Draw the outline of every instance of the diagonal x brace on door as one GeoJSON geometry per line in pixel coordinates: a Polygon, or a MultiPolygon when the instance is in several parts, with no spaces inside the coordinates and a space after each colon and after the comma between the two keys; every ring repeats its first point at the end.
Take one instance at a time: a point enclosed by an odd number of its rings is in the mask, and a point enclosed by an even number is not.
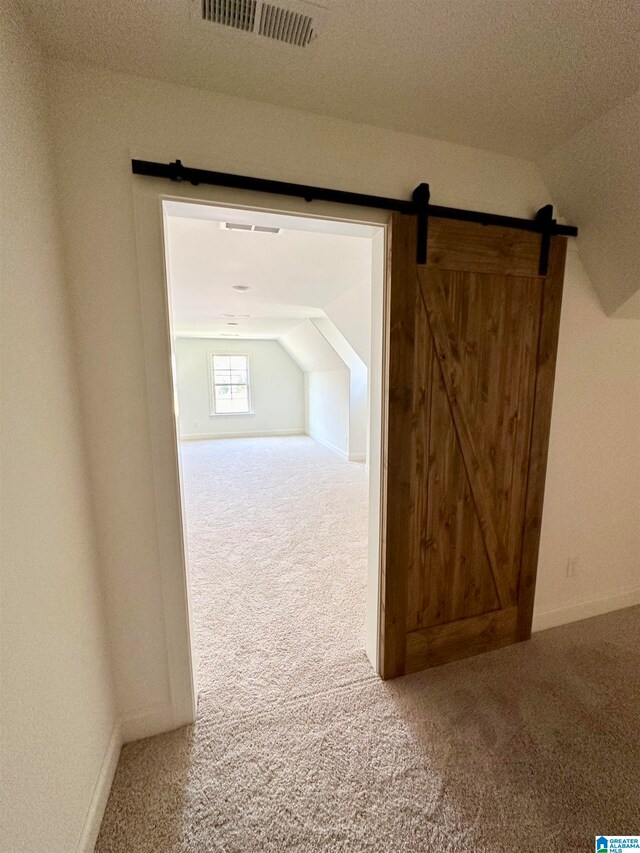
{"type": "Polygon", "coordinates": [[[462,454],[487,555],[501,608],[510,607],[516,603],[516,592],[509,578],[509,566],[506,549],[500,535],[488,484],[489,480],[488,472],[477,449],[474,430],[458,392],[461,387],[462,367],[446,304],[442,295],[440,272],[436,267],[418,266],[417,273],[419,290],[424,305],[450,408],[457,438],[462,454]]]}

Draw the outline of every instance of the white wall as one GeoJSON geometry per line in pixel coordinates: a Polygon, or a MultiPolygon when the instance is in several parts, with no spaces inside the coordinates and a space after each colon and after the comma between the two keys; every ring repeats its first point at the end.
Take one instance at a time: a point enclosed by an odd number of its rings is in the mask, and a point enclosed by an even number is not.
{"type": "Polygon", "coordinates": [[[569,617],[582,618],[615,606],[638,603],[640,594],[640,322],[610,319],[605,315],[574,247],[568,254],[560,332],[536,597],[534,627],[542,628],[563,622],[569,617]],[[567,560],[578,558],[574,576],[567,577],[567,560]]]}
{"type": "Polygon", "coordinates": [[[0,622],[1,668],[1,779],[0,850],[10,853],[61,853],[92,848],[120,745],[117,729],[85,453],[78,401],[78,390],[62,267],[46,109],[45,74],[15,8],[4,1],[0,4],[0,186],[2,397],[2,534],[0,622]]]}
{"type": "MultiPolygon", "coordinates": [[[[349,376],[348,440],[347,444],[348,460],[356,462],[367,462],[367,440],[369,415],[368,400],[368,369],[358,354],[334,323],[327,317],[313,318],[313,323],[348,368],[349,376]]],[[[364,319],[370,326],[371,320],[370,310],[364,319]]],[[[371,297],[371,283],[368,283],[369,304],[371,297]]]]}
{"type": "MultiPolygon", "coordinates": [[[[350,448],[350,372],[341,355],[322,331],[322,318],[306,319],[280,338],[282,345],[304,372],[305,418],[306,432],[316,440],[348,459],[350,448]]],[[[343,340],[342,356],[349,345],[343,340]]]]}
{"type": "Polygon", "coordinates": [[[347,458],[349,453],[349,371],[345,369],[331,371],[321,371],[305,373],[306,432],[314,439],[347,458]]]}
{"type": "Polygon", "coordinates": [[[640,318],[640,299],[629,302],[640,289],[640,242],[638,228],[640,217],[640,91],[587,126],[539,160],[541,171],[562,214],[571,221],[579,224],[578,246],[585,266],[607,312],[640,318]]]}
{"type": "Polygon", "coordinates": [[[215,437],[242,435],[278,435],[303,433],[305,427],[304,374],[276,340],[221,340],[198,338],[177,338],[174,342],[179,408],[180,433],[182,438],[215,437]],[[249,354],[250,392],[253,412],[249,415],[211,415],[210,382],[209,373],[212,353],[245,353],[249,354]]]}
{"type": "MultiPolygon", "coordinates": [[[[162,603],[159,588],[157,508],[155,504],[136,261],[130,156],[168,162],[179,157],[188,165],[404,198],[422,181],[430,181],[434,203],[528,217],[551,199],[535,164],[457,145],[125,75],[56,64],[50,75],[50,94],[56,121],[60,195],[64,219],[68,268],[79,347],[84,410],[94,477],[100,547],[105,567],[119,701],[124,713],[144,712],[166,701],[168,682],[162,603]]],[[[626,463],[638,450],[637,429],[627,429],[626,398],[636,395],[640,379],[632,376],[626,350],[615,359],[610,358],[611,342],[620,333],[619,323],[597,313],[597,322],[607,333],[593,338],[591,325],[597,306],[566,297],[563,318],[563,338],[569,328],[581,347],[590,348],[590,363],[607,365],[608,381],[614,387],[626,384],[624,396],[607,395],[610,421],[624,424],[610,448],[605,482],[594,480],[590,455],[572,471],[581,527],[605,530],[599,552],[599,582],[590,592],[598,597],[604,577],[609,589],[626,590],[629,582],[628,558],[637,557],[637,531],[627,527],[622,529],[607,506],[601,506],[598,496],[603,487],[627,496],[635,506],[640,499],[640,484],[633,483],[626,463]]],[[[560,369],[555,401],[575,400],[584,420],[574,424],[571,406],[556,405],[553,446],[546,507],[557,506],[565,492],[559,480],[562,459],[575,458],[576,434],[602,429],[601,392],[596,410],[592,410],[593,390],[585,370],[580,382],[570,381],[560,369]],[[556,426],[560,417],[568,418],[575,429],[556,426]]],[[[539,575],[540,591],[562,577],[566,549],[545,524],[539,575]]],[[[572,267],[567,278],[567,294],[588,288],[572,267]]],[[[157,181],[158,193],[176,191],[170,183],[157,181]]],[[[576,589],[565,601],[579,601],[582,593],[576,589]]],[[[205,189],[188,188],[195,198],[205,189]]],[[[303,209],[304,203],[291,202],[291,209],[303,209]]]]}

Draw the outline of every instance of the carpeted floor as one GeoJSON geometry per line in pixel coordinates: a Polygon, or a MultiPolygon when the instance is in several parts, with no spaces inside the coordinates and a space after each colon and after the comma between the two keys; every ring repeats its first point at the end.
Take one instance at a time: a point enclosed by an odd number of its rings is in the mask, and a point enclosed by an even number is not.
{"type": "Polygon", "coordinates": [[[183,449],[200,699],[198,721],[191,727],[124,747],[96,849],[100,853],[186,851],[428,851],[590,851],[596,834],[632,834],[640,831],[640,608],[633,608],[535,635],[526,643],[383,684],[373,674],[363,652],[366,525],[366,478],[361,466],[346,463],[305,437],[191,443],[183,449]]]}
{"type": "Polygon", "coordinates": [[[349,464],[307,436],[292,437],[186,442],[182,452],[198,688],[211,709],[229,717],[251,710],[374,675],[364,653],[368,479],[363,464],[349,464]]]}

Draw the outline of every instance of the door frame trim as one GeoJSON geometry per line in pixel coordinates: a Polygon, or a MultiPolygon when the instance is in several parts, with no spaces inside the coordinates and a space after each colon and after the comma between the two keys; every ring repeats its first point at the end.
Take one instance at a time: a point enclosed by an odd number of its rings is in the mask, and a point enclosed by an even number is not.
{"type": "Polygon", "coordinates": [[[380,382],[381,394],[379,465],[380,477],[376,487],[380,496],[377,545],[377,582],[374,589],[367,583],[367,653],[375,670],[379,673],[380,597],[382,546],[382,525],[386,504],[383,444],[387,435],[384,426],[387,394],[388,280],[388,254],[390,242],[390,215],[387,211],[363,208],[355,210],[334,202],[314,202],[311,210],[309,204],[301,200],[218,187],[172,184],[169,189],[164,180],[133,177],[132,184],[138,284],[140,300],[145,370],[146,398],[152,456],[158,567],[162,599],[168,690],[168,700],[159,719],[156,715],[153,731],[145,732],[141,737],[195,722],[197,706],[197,687],[195,675],[183,498],[178,456],[179,439],[173,405],[174,391],[171,315],[168,297],[169,278],[167,269],[163,202],[173,201],[285,214],[307,218],[371,225],[381,228],[383,242],[382,311],[380,382]],[[370,624],[373,613],[376,622],[370,624]]]}

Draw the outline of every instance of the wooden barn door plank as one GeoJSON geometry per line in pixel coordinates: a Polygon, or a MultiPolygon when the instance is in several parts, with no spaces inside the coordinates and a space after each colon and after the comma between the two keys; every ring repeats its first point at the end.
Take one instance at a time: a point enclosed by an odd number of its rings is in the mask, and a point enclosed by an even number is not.
{"type": "Polygon", "coordinates": [[[462,387],[462,374],[456,341],[451,331],[451,324],[446,306],[442,298],[440,273],[436,267],[418,267],[418,281],[446,391],[475,506],[500,604],[503,608],[515,604],[515,592],[505,574],[507,555],[495,521],[494,510],[487,485],[488,475],[486,463],[477,452],[474,430],[459,391],[462,387]]]}
{"type": "Polygon", "coordinates": [[[554,385],[567,243],[566,237],[552,239],[549,262],[549,271],[544,283],[540,320],[539,342],[534,377],[535,384],[534,405],[527,481],[518,596],[519,605],[518,610],[517,636],[520,641],[530,638],[532,621],[539,548],[554,385]]]}

